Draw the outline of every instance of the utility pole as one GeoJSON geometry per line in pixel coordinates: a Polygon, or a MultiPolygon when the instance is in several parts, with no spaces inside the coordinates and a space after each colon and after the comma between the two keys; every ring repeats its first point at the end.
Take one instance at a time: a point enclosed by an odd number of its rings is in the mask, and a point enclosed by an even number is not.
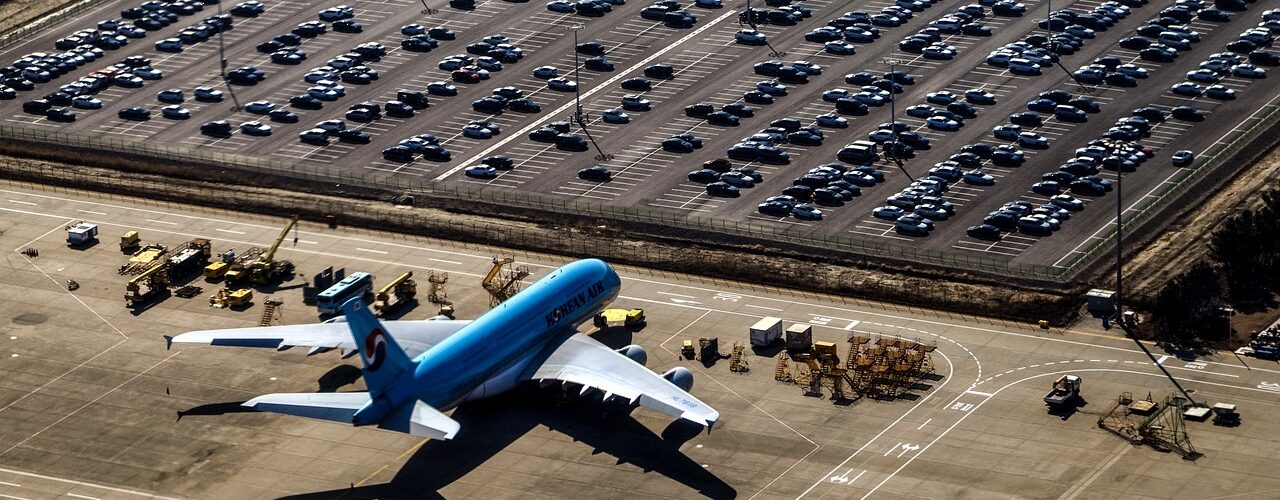
{"type": "MultiPolygon", "coordinates": [[[[232,111],[236,112],[240,111],[240,106],[230,83],[227,78],[227,69],[228,63],[225,52],[224,34],[226,30],[225,25],[218,31],[219,41],[219,49],[220,75],[227,90],[228,94],[231,98],[233,104],[232,111]]],[[[218,5],[218,12],[220,19],[223,14],[221,1],[218,5]]]]}
{"type": "MultiPolygon", "coordinates": [[[[744,20],[749,27],[754,31],[758,32],[759,31],[754,21],[750,0],[747,0],[746,10],[739,16],[739,24],[742,25],[744,20]]],[[[765,44],[770,50],[771,57],[779,58],[785,56],[787,52],[779,51],[765,38],[765,44]]]]}
{"type": "MultiPolygon", "coordinates": [[[[1116,264],[1115,268],[1116,276],[1116,285],[1113,297],[1117,316],[1115,322],[1153,362],[1160,370],[1193,406],[1198,405],[1192,397],[1143,343],[1132,330],[1133,325],[1127,320],[1122,304],[1122,258],[1123,254],[1122,239],[1122,217],[1123,213],[1122,196],[1123,189],[1122,182],[1124,172],[1122,164],[1117,167],[1116,198],[1116,264]]],[[[1110,141],[1105,145],[1113,151],[1119,148],[1131,145],[1128,141],[1110,141]]]]}
{"type": "Polygon", "coordinates": [[[438,9],[431,8],[427,5],[426,0],[420,0],[424,8],[422,11],[422,14],[430,16],[434,15],[438,13],[438,9]]]}
{"type": "MultiPolygon", "coordinates": [[[[888,91],[891,110],[891,135],[892,139],[891,146],[886,156],[892,160],[897,166],[907,177],[910,182],[915,180],[905,168],[905,162],[898,156],[899,146],[896,116],[896,99],[893,91],[894,85],[890,85],[890,89],[888,91]]],[[[890,66],[890,74],[891,78],[886,79],[896,85],[896,66],[902,62],[894,58],[883,58],[881,63],[890,66]]]]}
{"type": "Polygon", "coordinates": [[[573,52],[574,56],[575,104],[575,110],[569,121],[577,124],[597,151],[596,160],[601,162],[613,159],[613,155],[608,154],[603,151],[593,137],[587,127],[590,118],[583,111],[581,100],[580,66],[577,47],[579,42],[577,33],[586,27],[578,23],[567,27],[567,29],[573,33],[574,42],[573,52]]]}

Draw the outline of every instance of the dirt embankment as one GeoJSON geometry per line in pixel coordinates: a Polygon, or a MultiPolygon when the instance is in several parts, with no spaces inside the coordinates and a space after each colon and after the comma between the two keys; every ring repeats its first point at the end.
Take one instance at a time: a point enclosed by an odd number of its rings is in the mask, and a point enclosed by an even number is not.
{"type": "Polygon", "coordinates": [[[1132,303],[1139,307],[1149,307],[1165,284],[1208,253],[1211,233],[1223,221],[1238,212],[1260,207],[1260,199],[1255,195],[1269,188],[1280,188],[1280,148],[1274,148],[1264,153],[1216,192],[1201,203],[1184,206],[1180,211],[1166,215],[1176,221],[1150,240],[1140,251],[1132,255],[1125,263],[1125,287],[1132,303]]]}
{"type": "Polygon", "coordinates": [[[57,10],[77,0],[2,0],[0,4],[0,33],[5,33],[44,15],[57,10]]]}

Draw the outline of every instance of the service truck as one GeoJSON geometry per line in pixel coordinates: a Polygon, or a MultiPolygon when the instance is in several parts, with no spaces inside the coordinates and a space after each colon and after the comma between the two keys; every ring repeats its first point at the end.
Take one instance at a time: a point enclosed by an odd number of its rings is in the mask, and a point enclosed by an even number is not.
{"type": "Polygon", "coordinates": [[[1052,388],[1044,397],[1044,402],[1051,408],[1063,408],[1072,404],[1078,396],[1082,380],[1079,376],[1067,374],[1061,377],[1054,382],[1052,388]]]}

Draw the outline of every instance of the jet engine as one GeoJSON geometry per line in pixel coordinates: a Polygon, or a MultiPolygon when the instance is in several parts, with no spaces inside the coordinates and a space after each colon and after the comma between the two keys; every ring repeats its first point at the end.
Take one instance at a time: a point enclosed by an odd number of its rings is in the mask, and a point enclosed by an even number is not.
{"type": "Polygon", "coordinates": [[[662,377],[686,392],[690,390],[693,384],[693,375],[687,368],[681,367],[675,367],[664,373],[662,377]]]}
{"type": "Polygon", "coordinates": [[[647,353],[644,348],[638,345],[632,344],[619,349],[616,351],[632,360],[633,361],[643,366],[647,363],[647,353]]]}

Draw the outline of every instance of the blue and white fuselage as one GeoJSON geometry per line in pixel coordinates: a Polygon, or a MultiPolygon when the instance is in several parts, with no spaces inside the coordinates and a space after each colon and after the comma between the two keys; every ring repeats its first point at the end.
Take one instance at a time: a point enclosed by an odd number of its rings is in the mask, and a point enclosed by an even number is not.
{"type": "Polygon", "coordinates": [[[567,332],[575,331],[578,325],[600,313],[618,294],[621,282],[616,273],[603,261],[592,259],[577,261],[557,269],[520,293],[491,310],[412,360],[415,366],[411,372],[400,374],[384,394],[393,409],[414,398],[441,410],[447,410],[463,402],[508,390],[520,381],[518,377],[550,341],[560,339],[567,332]]]}
{"type": "Polygon", "coordinates": [[[554,271],[474,321],[380,321],[356,298],[342,305],[346,322],[190,332],[168,339],[170,343],[204,343],[229,346],[287,348],[293,346],[310,347],[309,355],[334,349],[357,350],[363,362],[366,393],[292,393],[263,395],[243,404],[261,410],[382,428],[448,440],[459,430],[459,424],[441,412],[467,401],[497,394],[526,381],[558,382],[602,390],[606,395],[709,426],[718,421],[719,413],[689,393],[693,377],[687,368],[676,367],[660,375],[643,367],[646,357],[642,347],[631,345],[616,352],[588,336],[577,334],[577,326],[600,313],[620,292],[621,280],[608,264],[595,258],[573,262],[554,271]]]}

